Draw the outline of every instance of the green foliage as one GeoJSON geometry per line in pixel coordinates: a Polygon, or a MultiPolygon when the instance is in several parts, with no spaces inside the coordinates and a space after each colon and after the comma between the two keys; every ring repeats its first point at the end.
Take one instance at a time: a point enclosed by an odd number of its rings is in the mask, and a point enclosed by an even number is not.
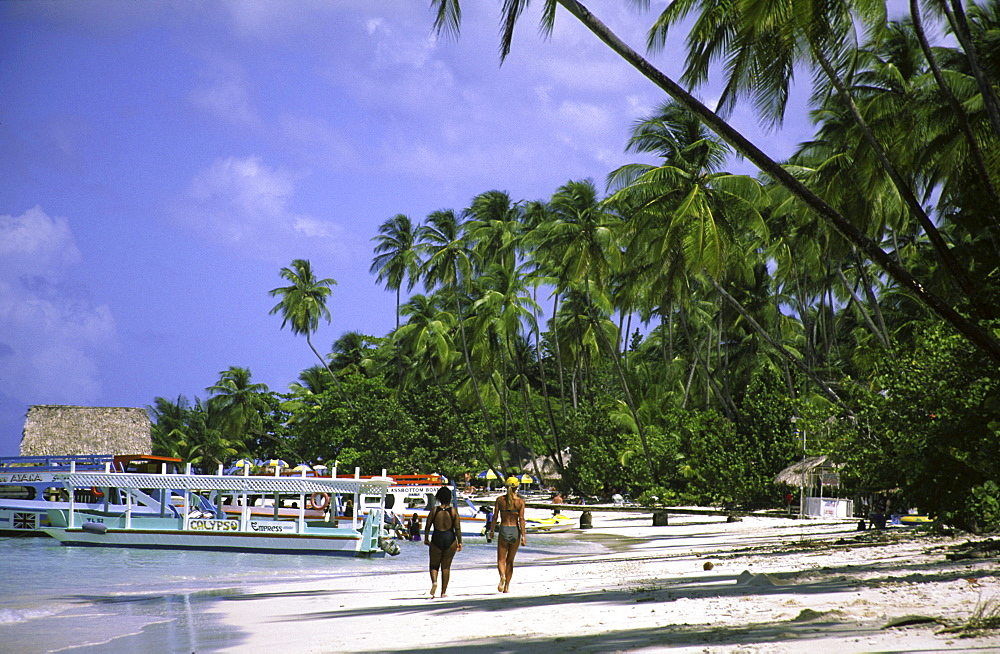
{"type": "Polygon", "coordinates": [[[605,402],[600,404],[584,404],[570,416],[565,429],[567,436],[563,443],[572,451],[572,464],[566,472],[563,482],[570,488],[588,495],[605,495],[607,490],[625,488],[634,485],[634,471],[638,468],[646,469],[640,454],[633,457],[627,455],[629,440],[625,432],[610,420],[612,404],[605,402]]]}
{"type": "Polygon", "coordinates": [[[928,325],[919,331],[910,351],[900,353],[885,365],[886,373],[878,377],[880,392],[869,396],[863,416],[865,428],[860,430],[844,454],[862,475],[867,487],[875,489],[900,489],[908,502],[959,527],[972,531],[988,531],[1000,528],[994,505],[996,484],[1000,479],[1000,468],[995,464],[1000,458],[1000,388],[995,369],[958,336],[938,325],[928,325]]]}

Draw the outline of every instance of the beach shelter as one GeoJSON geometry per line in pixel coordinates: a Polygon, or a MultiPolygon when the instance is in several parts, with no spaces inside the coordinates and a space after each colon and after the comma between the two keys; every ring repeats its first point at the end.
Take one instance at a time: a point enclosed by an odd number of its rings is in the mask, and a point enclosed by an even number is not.
{"type": "Polygon", "coordinates": [[[486,480],[488,489],[491,488],[491,481],[498,479],[498,477],[492,469],[488,469],[477,474],[476,477],[478,479],[486,480]]]}
{"type": "Polygon", "coordinates": [[[252,459],[240,459],[234,463],[232,468],[230,470],[229,474],[242,474],[251,472],[258,466],[252,459]]]}

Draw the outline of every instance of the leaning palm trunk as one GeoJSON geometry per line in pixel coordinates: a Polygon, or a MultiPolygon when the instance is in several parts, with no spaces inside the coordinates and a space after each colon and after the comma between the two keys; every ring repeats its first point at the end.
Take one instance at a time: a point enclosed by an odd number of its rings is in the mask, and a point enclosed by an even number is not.
{"type": "Polygon", "coordinates": [[[589,281],[585,276],[584,281],[587,304],[587,314],[597,335],[599,344],[604,347],[607,354],[611,359],[625,397],[627,406],[634,421],[652,479],[655,485],[659,483],[659,476],[649,448],[643,423],[640,417],[628,383],[616,354],[616,350],[599,324],[594,314],[596,310],[591,301],[589,281]]]}
{"type": "Polygon", "coordinates": [[[852,252],[860,279],[868,301],[878,325],[878,328],[882,335],[885,343],[889,343],[889,335],[881,310],[880,306],[876,297],[864,263],[856,248],[852,248],[852,252]]]}
{"type": "Polygon", "coordinates": [[[813,55],[843,99],[853,120],[861,132],[865,141],[872,150],[913,216],[917,219],[946,270],[965,295],[969,298],[982,319],[992,317],[993,310],[989,305],[979,300],[980,293],[969,278],[966,272],[958,263],[944,239],[923,208],[910,186],[903,178],[861,114],[850,92],[831,63],[818,48],[813,48],[813,55]]]}
{"type": "Polygon", "coordinates": [[[463,316],[457,293],[455,295],[456,315],[458,318],[464,359],[471,383],[473,387],[475,396],[489,434],[493,443],[496,459],[501,467],[503,466],[503,460],[501,448],[498,440],[491,420],[482,398],[477,379],[472,366],[466,335],[463,316]]]}
{"type": "Polygon", "coordinates": [[[823,220],[831,224],[841,235],[860,249],[891,276],[898,284],[958,331],[992,360],[1000,365],[1000,342],[933,293],[853,224],[740,133],[621,40],[582,4],[576,0],[555,0],[616,53],[675,100],[698,116],[706,125],[762,171],[791,192],[823,220]]]}
{"type": "Polygon", "coordinates": [[[437,373],[432,368],[432,375],[436,384],[442,395],[446,400],[464,430],[469,434],[471,442],[475,443],[476,446],[484,460],[490,460],[480,440],[476,436],[466,421],[461,411],[456,403],[452,393],[444,387],[437,373]]]}
{"type": "Polygon", "coordinates": [[[559,435],[559,431],[557,427],[552,409],[544,363],[541,351],[540,338],[540,331],[538,327],[537,313],[535,316],[535,328],[534,332],[535,340],[536,359],[538,364],[541,386],[546,414],[553,436],[555,457],[560,471],[562,473],[563,465],[559,435]]]}
{"type": "Polygon", "coordinates": [[[961,0],[951,0],[951,11],[948,11],[948,2],[941,2],[941,6],[946,10],[955,35],[961,45],[973,76],[980,90],[990,123],[996,138],[1000,140],[1000,102],[992,85],[983,72],[979,62],[978,53],[969,30],[969,24],[961,0]]]}
{"type": "Polygon", "coordinates": [[[353,411],[355,408],[351,401],[349,396],[344,389],[337,376],[330,367],[325,359],[322,357],[313,344],[309,333],[306,333],[307,344],[320,361],[325,368],[330,374],[338,389],[350,409],[353,411]]]}
{"type": "Polygon", "coordinates": [[[780,344],[753,318],[741,303],[724,290],[714,278],[706,273],[706,277],[713,287],[750,325],[764,339],[783,357],[798,368],[819,387],[822,392],[837,405],[842,407],[850,414],[849,410],[839,396],[803,362],[780,344]]]}
{"type": "Polygon", "coordinates": [[[837,273],[844,287],[848,292],[862,316],[865,323],[878,340],[883,347],[888,348],[889,344],[887,337],[875,324],[873,318],[867,310],[864,304],[840,267],[837,267],[837,273]]]}
{"type": "Polygon", "coordinates": [[[710,327],[705,338],[706,355],[703,362],[699,347],[693,347],[695,339],[691,331],[689,323],[682,313],[680,323],[688,342],[692,344],[691,351],[694,357],[692,364],[692,376],[699,365],[703,364],[705,372],[705,406],[709,406],[711,401],[711,395],[715,395],[724,413],[729,420],[736,422],[738,412],[727,396],[718,386],[711,368],[711,343],[712,335],[710,327]]]}

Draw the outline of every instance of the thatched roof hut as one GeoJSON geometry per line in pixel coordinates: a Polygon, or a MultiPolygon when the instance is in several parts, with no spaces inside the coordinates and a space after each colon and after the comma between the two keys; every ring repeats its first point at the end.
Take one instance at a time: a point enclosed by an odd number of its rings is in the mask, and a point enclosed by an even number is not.
{"type": "Polygon", "coordinates": [[[25,422],[20,449],[21,456],[152,454],[151,423],[147,412],[141,408],[119,407],[96,407],[49,405],[30,406],[25,422]]]}
{"type": "Polygon", "coordinates": [[[811,476],[822,470],[834,468],[833,466],[827,463],[828,457],[824,455],[823,456],[811,457],[807,458],[803,461],[799,461],[782,470],[773,480],[776,485],[784,484],[797,487],[802,485],[803,473],[806,477],[807,485],[811,485],[811,476]]]}

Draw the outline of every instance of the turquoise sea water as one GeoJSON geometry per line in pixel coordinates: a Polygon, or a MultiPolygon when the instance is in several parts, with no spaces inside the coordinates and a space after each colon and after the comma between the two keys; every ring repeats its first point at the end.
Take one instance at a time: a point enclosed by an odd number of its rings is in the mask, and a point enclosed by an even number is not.
{"type": "MultiPolygon", "coordinates": [[[[246,643],[245,635],[222,624],[204,610],[208,603],[240,592],[244,588],[272,582],[314,581],[347,574],[367,577],[364,583],[378,583],[372,576],[426,570],[427,550],[420,542],[402,542],[400,555],[376,560],[341,557],[76,547],[61,546],[51,538],[0,538],[0,651],[27,654],[47,652],[95,653],[120,652],[205,652],[246,643]]],[[[537,537],[517,557],[523,563],[566,550],[572,539],[560,538],[568,533],[537,537]]],[[[461,567],[490,566],[495,560],[495,545],[487,545],[484,539],[469,538],[461,555],[461,567]]]]}

